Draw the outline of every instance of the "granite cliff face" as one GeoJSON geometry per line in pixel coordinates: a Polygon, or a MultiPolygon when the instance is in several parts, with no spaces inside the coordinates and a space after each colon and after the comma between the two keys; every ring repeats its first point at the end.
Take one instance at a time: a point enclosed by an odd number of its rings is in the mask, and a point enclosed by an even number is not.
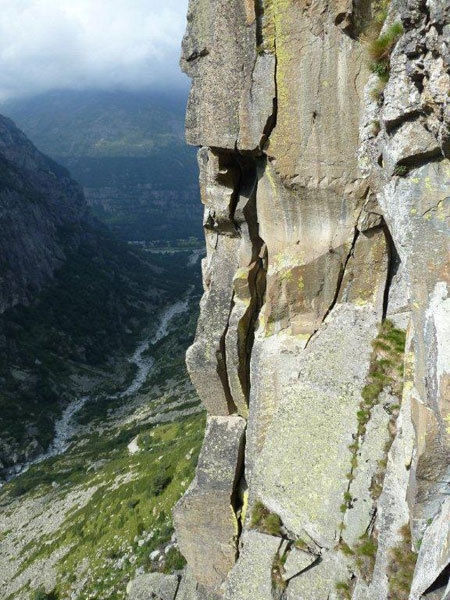
{"type": "Polygon", "coordinates": [[[0,116],[0,224],[2,235],[0,242],[1,256],[0,312],[18,304],[27,304],[52,277],[55,270],[63,264],[67,253],[76,249],[79,243],[80,232],[76,231],[82,223],[87,224],[90,220],[81,187],[72,180],[66,170],[39,152],[10,119],[0,116]]]}
{"type": "Polygon", "coordinates": [[[447,1],[427,0],[378,1],[326,0],[191,0],[181,66],[193,81],[187,113],[187,140],[200,147],[199,162],[207,252],[203,265],[204,292],[196,338],[186,357],[191,377],[210,416],[196,479],[174,512],[179,544],[191,570],[177,598],[244,600],[318,600],[348,598],[360,600],[449,598],[450,533],[449,529],[450,309],[449,175],[450,6],[447,1]]]}

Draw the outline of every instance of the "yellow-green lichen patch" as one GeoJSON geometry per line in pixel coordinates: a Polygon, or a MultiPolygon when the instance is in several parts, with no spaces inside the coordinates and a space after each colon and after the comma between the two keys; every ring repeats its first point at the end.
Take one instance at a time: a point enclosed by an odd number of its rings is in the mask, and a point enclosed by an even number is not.
{"type": "Polygon", "coordinates": [[[275,53],[275,33],[274,10],[274,0],[261,0],[259,3],[258,19],[260,20],[260,28],[261,34],[258,47],[257,48],[258,52],[266,52],[275,53]]]}

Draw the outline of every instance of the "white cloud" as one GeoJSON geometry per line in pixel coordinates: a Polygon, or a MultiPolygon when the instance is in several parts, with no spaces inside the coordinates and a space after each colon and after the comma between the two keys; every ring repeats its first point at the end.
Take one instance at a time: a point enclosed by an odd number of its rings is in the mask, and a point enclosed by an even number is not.
{"type": "Polygon", "coordinates": [[[179,72],[178,62],[188,0],[0,0],[0,98],[44,91],[57,88],[112,87],[138,88],[153,86],[161,88],[185,86],[185,77],[179,72]]]}

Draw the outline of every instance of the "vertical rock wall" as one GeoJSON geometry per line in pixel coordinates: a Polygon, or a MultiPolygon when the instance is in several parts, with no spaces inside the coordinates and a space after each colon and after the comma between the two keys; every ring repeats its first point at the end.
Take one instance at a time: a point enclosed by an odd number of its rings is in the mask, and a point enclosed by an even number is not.
{"type": "Polygon", "coordinates": [[[203,264],[204,293],[196,338],[186,357],[190,375],[210,416],[197,478],[174,511],[180,547],[198,584],[192,598],[319,600],[345,598],[366,599],[445,598],[449,567],[448,520],[450,368],[449,230],[450,164],[449,160],[450,20],[447,2],[416,0],[389,3],[372,0],[191,0],[181,65],[193,82],[187,114],[187,140],[200,147],[199,160],[207,254],[203,264]],[[390,47],[389,74],[382,83],[370,72],[366,37],[383,14],[382,35],[396,33],[390,47]]]}

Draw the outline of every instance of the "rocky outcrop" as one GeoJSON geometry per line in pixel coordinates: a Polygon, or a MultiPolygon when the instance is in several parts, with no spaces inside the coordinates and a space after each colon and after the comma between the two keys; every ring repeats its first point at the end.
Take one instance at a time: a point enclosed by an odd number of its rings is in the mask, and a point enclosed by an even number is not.
{"type": "Polygon", "coordinates": [[[52,277],[55,270],[63,264],[67,254],[77,248],[80,240],[80,226],[90,220],[81,187],[71,179],[66,170],[39,152],[8,118],[0,117],[0,197],[1,257],[0,313],[13,305],[29,303],[52,277]]]}
{"type": "MultiPolygon", "coordinates": [[[[260,0],[256,2],[191,0],[181,65],[193,81],[187,116],[187,141],[198,146],[204,222],[208,253],[203,265],[204,294],[196,339],[186,358],[191,377],[208,412],[226,419],[246,418],[245,468],[239,482],[231,465],[228,483],[239,523],[236,564],[226,572],[217,569],[212,545],[223,545],[213,522],[207,538],[190,533],[205,526],[200,513],[209,514],[208,482],[196,507],[189,506],[190,491],[176,509],[178,535],[189,541],[188,563],[194,568],[192,557],[202,555],[200,581],[212,597],[266,600],[275,598],[395,600],[445,597],[449,576],[446,507],[450,468],[448,439],[450,356],[448,288],[450,250],[448,202],[450,182],[448,108],[450,35],[447,4],[430,0],[307,2],[260,0]],[[313,557],[292,577],[285,576],[299,550],[313,557]]],[[[208,428],[207,445],[220,446],[222,437],[212,438],[208,428]]]]}

